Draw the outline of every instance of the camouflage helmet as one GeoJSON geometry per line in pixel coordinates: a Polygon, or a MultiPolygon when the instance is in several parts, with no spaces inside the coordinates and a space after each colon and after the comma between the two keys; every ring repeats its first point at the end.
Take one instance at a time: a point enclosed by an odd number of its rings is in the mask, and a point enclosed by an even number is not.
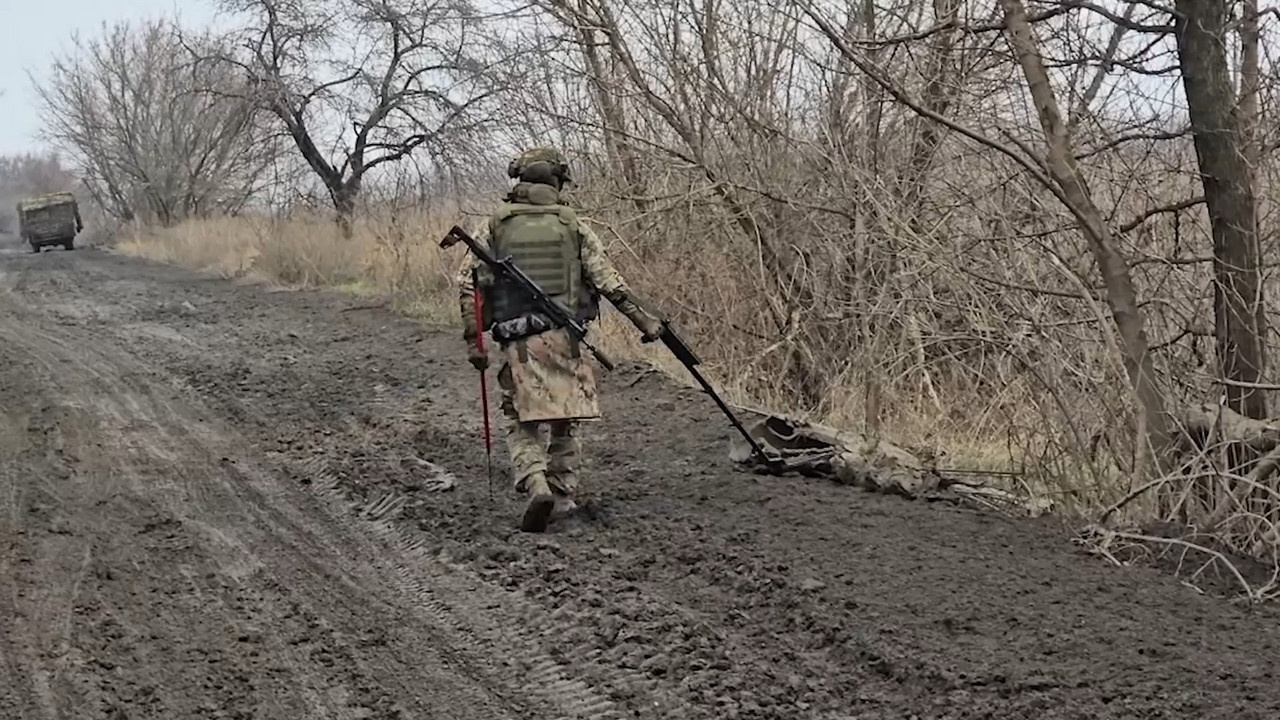
{"type": "Polygon", "coordinates": [[[537,147],[525,151],[511,161],[508,167],[508,174],[511,179],[519,179],[526,169],[537,163],[546,163],[550,165],[554,175],[563,181],[570,180],[569,169],[564,155],[557,149],[550,147],[537,147]]]}

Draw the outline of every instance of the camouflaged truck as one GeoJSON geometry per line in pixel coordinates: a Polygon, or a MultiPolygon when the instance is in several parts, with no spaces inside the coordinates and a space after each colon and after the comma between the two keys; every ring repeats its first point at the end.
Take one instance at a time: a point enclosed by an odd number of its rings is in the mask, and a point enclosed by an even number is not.
{"type": "Polygon", "coordinates": [[[21,200],[17,205],[17,211],[20,235],[24,241],[30,244],[33,252],[39,252],[46,246],[60,245],[67,250],[74,250],[74,240],[78,233],[83,229],[83,225],[76,198],[71,192],[60,192],[21,200]]]}

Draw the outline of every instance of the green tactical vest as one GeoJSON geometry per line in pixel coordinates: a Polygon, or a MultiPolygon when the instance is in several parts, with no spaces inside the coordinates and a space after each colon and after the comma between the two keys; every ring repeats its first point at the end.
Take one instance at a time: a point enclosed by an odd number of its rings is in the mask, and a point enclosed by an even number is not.
{"type": "MultiPolygon", "coordinates": [[[[508,257],[548,295],[572,313],[584,310],[585,295],[583,291],[580,235],[577,217],[573,209],[560,203],[558,190],[548,185],[517,186],[512,198],[495,212],[489,223],[491,250],[496,259],[508,257]]],[[[536,305],[516,288],[499,284],[492,289],[490,322],[500,323],[537,313],[536,305]]]]}

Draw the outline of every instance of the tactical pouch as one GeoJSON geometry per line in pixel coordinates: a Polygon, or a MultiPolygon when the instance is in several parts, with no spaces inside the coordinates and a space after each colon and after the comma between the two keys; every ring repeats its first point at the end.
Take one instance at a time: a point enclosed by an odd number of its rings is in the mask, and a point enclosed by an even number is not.
{"type": "Polygon", "coordinates": [[[555,324],[547,316],[540,313],[531,313],[495,324],[492,329],[492,334],[495,340],[503,343],[516,341],[556,328],[555,324]]]}

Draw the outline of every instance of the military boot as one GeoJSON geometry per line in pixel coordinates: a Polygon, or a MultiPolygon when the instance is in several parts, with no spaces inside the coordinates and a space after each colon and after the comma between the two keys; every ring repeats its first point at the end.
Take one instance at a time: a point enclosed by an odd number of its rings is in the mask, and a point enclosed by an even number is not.
{"type": "Polygon", "coordinates": [[[548,480],[555,502],[551,516],[551,520],[561,520],[571,515],[579,508],[574,499],[574,491],[577,485],[576,478],[573,473],[562,470],[548,472],[548,480]]]}
{"type": "Polygon", "coordinates": [[[529,501],[522,519],[521,529],[525,532],[536,533],[544,532],[548,524],[552,512],[555,507],[556,500],[544,474],[536,473],[528,478],[525,486],[529,496],[529,501]]]}
{"type": "Polygon", "coordinates": [[[566,518],[572,515],[579,507],[571,496],[561,495],[556,495],[555,500],[551,514],[551,518],[557,520],[566,518]]]}

